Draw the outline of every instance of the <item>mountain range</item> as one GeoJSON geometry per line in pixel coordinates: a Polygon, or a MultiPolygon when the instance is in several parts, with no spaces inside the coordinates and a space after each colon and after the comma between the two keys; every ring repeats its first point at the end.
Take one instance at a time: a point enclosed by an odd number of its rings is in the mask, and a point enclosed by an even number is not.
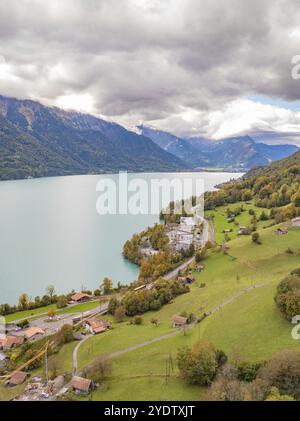
{"type": "Polygon", "coordinates": [[[157,145],[181,159],[192,164],[194,168],[200,168],[204,169],[213,168],[217,168],[229,170],[235,170],[246,171],[256,166],[263,166],[269,164],[270,162],[284,158],[296,152],[299,148],[294,145],[290,145],[286,144],[282,145],[270,145],[255,141],[249,136],[242,136],[227,138],[217,141],[199,137],[181,138],[169,133],[159,130],[147,127],[141,125],[137,127],[140,134],[151,138],[157,145]]]}
{"type": "Polygon", "coordinates": [[[0,96],[0,179],[15,179],[32,177],[115,172],[120,170],[137,171],[174,171],[192,168],[187,163],[159,147],[150,139],[127,130],[118,124],[108,122],[90,115],[73,112],[69,112],[53,107],[47,107],[37,102],[29,100],[20,100],[0,96]]]}
{"type": "Polygon", "coordinates": [[[284,158],[299,149],[293,145],[270,145],[255,142],[250,136],[244,136],[214,141],[200,137],[182,138],[166,132],[139,125],[136,132],[128,130],[118,124],[101,119],[94,116],[77,112],[63,110],[56,107],[48,107],[38,102],[0,96],[0,180],[29,178],[33,177],[104,173],[125,170],[134,172],[145,171],[174,171],[217,168],[226,170],[245,171],[253,167],[267,164],[272,161],[284,158]]]}

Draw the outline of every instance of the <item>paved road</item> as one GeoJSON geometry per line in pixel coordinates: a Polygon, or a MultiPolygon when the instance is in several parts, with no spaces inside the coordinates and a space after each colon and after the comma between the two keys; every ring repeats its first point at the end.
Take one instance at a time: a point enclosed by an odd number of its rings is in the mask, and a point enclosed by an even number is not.
{"type": "MultiPolygon", "coordinates": [[[[61,314],[59,320],[52,321],[48,321],[48,316],[35,319],[30,325],[39,327],[45,331],[47,336],[55,333],[65,324],[69,324],[73,325],[73,318],[75,314],[79,314],[74,312],[74,313],[61,314]]],[[[99,313],[103,313],[107,311],[108,303],[103,304],[103,305],[90,310],[89,309],[89,314],[86,318],[92,317],[99,313]]]]}
{"type": "Polygon", "coordinates": [[[194,258],[194,256],[193,256],[173,270],[164,275],[163,278],[166,280],[170,280],[176,277],[177,276],[179,271],[182,270],[183,270],[193,262],[194,258]]]}

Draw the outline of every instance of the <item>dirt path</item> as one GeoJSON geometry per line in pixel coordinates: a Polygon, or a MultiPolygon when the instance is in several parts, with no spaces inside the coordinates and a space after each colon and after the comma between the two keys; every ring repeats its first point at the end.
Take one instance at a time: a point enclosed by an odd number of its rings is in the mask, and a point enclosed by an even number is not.
{"type": "MultiPolygon", "coordinates": [[[[109,355],[112,358],[117,357],[126,353],[160,341],[166,339],[183,332],[185,329],[178,329],[169,333],[153,339],[124,349],[119,351],[114,352],[109,355]]],[[[243,294],[248,292],[256,288],[262,287],[265,284],[259,284],[253,285],[245,288],[232,296],[222,303],[206,313],[208,318],[212,314],[219,310],[243,294]]],[[[77,354],[80,347],[84,341],[89,338],[87,337],[79,342],[73,352],[73,376],[77,371],[77,354]]],[[[186,326],[185,330],[190,330],[197,324],[195,323],[186,326]]]]}
{"type": "Polygon", "coordinates": [[[73,375],[74,377],[77,373],[78,364],[78,360],[77,355],[78,357],[78,351],[81,346],[91,335],[87,335],[86,337],[79,342],[76,346],[73,351],[73,375]]]}

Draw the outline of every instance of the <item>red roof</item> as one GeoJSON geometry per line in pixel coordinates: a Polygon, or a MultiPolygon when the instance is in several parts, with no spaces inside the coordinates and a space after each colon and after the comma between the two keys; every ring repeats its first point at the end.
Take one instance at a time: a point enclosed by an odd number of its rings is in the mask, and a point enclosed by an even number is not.
{"type": "Polygon", "coordinates": [[[28,375],[26,372],[19,371],[14,374],[13,375],[9,380],[9,383],[13,385],[19,385],[23,383],[26,379],[28,375]]]}
{"type": "Polygon", "coordinates": [[[71,382],[73,388],[84,392],[88,392],[91,386],[91,380],[76,376],[74,376],[71,382]]]}
{"type": "Polygon", "coordinates": [[[85,293],[83,293],[79,292],[81,293],[76,293],[71,296],[71,300],[74,301],[78,301],[83,299],[84,298],[90,299],[91,297],[91,296],[85,293]]]}

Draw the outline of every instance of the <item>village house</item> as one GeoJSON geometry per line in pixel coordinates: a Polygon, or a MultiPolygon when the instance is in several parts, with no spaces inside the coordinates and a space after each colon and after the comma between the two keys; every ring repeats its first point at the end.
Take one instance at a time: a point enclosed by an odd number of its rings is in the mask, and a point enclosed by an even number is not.
{"type": "Polygon", "coordinates": [[[79,303],[83,302],[88,301],[93,297],[91,295],[84,293],[81,292],[73,294],[70,298],[72,303],[73,302],[79,303]]]}
{"type": "Polygon", "coordinates": [[[22,384],[26,380],[29,375],[25,372],[19,371],[15,373],[10,377],[10,379],[4,384],[9,387],[13,387],[22,384]]]}
{"type": "Polygon", "coordinates": [[[297,218],[293,218],[291,221],[291,223],[292,227],[299,228],[300,228],[300,217],[295,217],[297,218]]]}
{"type": "Polygon", "coordinates": [[[173,328],[181,327],[187,324],[187,318],[182,316],[176,315],[175,314],[172,318],[172,324],[173,328]]]}
{"type": "Polygon", "coordinates": [[[45,331],[38,327],[34,326],[29,328],[24,332],[24,336],[26,340],[35,340],[40,338],[45,335],[45,331]]]}
{"type": "Polygon", "coordinates": [[[110,322],[106,320],[96,319],[86,320],[86,330],[94,335],[99,333],[104,332],[111,327],[111,323],[110,322]]]}
{"type": "Polygon", "coordinates": [[[5,351],[21,345],[24,343],[24,337],[20,336],[11,336],[9,335],[2,339],[0,339],[0,349],[2,349],[5,351]]]}
{"type": "Polygon", "coordinates": [[[71,386],[73,390],[76,394],[85,395],[86,395],[91,391],[93,387],[93,383],[92,380],[91,380],[76,376],[74,376],[71,381],[71,386]]]}

